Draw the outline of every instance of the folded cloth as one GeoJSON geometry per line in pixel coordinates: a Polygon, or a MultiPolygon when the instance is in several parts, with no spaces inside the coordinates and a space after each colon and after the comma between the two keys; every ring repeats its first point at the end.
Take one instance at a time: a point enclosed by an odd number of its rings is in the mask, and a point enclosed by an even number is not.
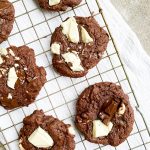
{"type": "Polygon", "coordinates": [[[149,55],[150,55],[150,41],[147,39],[150,39],[150,29],[149,31],[150,19],[149,15],[150,13],[150,1],[148,0],[111,0],[112,3],[119,12],[123,17],[128,24],[134,32],[135,32],[142,44],[142,45],[149,55]]]}
{"type": "Polygon", "coordinates": [[[150,58],[146,53],[142,47],[137,37],[133,31],[132,31],[128,25],[114,7],[109,0],[99,0],[100,6],[102,7],[103,11],[105,17],[111,33],[113,37],[117,47],[123,64],[130,81],[131,84],[140,107],[139,108],[145,119],[149,128],[150,128],[150,119],[149,115],[150,103],[150,58]]]}

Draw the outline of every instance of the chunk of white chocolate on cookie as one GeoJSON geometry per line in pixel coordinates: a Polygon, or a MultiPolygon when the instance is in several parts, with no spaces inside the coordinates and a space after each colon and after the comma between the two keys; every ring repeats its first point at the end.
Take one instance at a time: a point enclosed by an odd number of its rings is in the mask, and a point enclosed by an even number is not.
{"type": "Polygon", "coordinates": [[[29,136],[28,141],[36,147],[39,148],[48,148],[53,146],[54,144],[54,142],[52,138],[48,133],[49,132],[47,132],[40,127],[39,127],[29,136]]]}
{"type": "Polygon", "coordinates": [[[125,112],[126,108],[124,104],[122,102],[120,109],[119,107],[118,113],[119,115],[123,115],[125,112]]]}
{"type": "Polygon", "coordinates": [[[0,67],[0,71],[2,75],[6,74],[7,73],[7,69],[1,68],[0,67]]]}
{"type": "Polygon", "coordinates": [[[20,150],[25,150],[22,145],[21,142],[22,144],[22,139],[20,139],[19,142],[19,146],[20,150]]]}
{"type": "Polygon", "coordinates": [[[0,48],[0,55],[5,56],[8,54],[7,49],[3,48],[0,48]]]}
{"type": "Polygon", "coordinates": [[[71,52],[67,52],[69,53],[62,54],[62,56],[64,59],[66,63],[71,63],[71,64],[70,68],[74,71],[84,71],[84,69],[81,65],[81,61],[77,53],[78,52],[73,51],[71,52]]]}
{"type": "Polygon", "coordinates": [[[12,95],[13,94],[9,93],[7,98],[10,99],[12,99],[12,95]]]}
{"type": "Polygon", "coordinates": [[[14,67],[11,67],[9,70],[8,74],[8,78],[7,83],[8,87],[12,88],[13,89],[14,89],[16,81],[18,80],[18,78],[14,67]]]}
{"type": "Polygon", "coordinates": [[[25,150],[22,145],[23,144],[19,144],[19,146],[20,150],[25,150]]]}
{"type": "Polygon", "coordinates": [[[49,0],[49,5],[52,6],[56,5],[60,3],[60,0],[49,0]]]}
{"type": "Polygon", "coordinates": [[[0,57],[0,64],[4,63],[3,62],[3,60],[1,56],[0,57]]]}
{"type": "Polygon", "coordinates": [[[55,42],[55,44],[54,42],[51,46],[51,51],[54,55],[55,54],[59,55],[60,53],[60,44],[59,44],[55,42]]]}
{"type": "Polygon", "coordinates": [[[68,129],[68,131],[71,135],[75,135],[75,131],[73,127],[71,125],[68,129]]]}
{"type": "Polygon", "coordinates": [[[93,42],[93,40],[90,36],[89,34],[84,27],[81,27],[81,34],[82,40],[84,43],[88,43],[93,42]]]}
{"type": "Polygon", "coordinates": [[[10,49],[9,52],[12,56],[15,56],[14,52],[10,49]]]}
{"type": "Polygon", "coordinates": [[[78,25],[75,18],[74,17],[70,17],[70,18],[66,20],[66,21],[61,24],[61,25],[63,29],[62,30],[63,34],[65,34],[70,41],[74,43],[78,43],[80,38],[79,39],[79,34],[78,25]]]}
{"type": "Polygon", "coordinates": [[[22,141],[24,140],[20,139],[19,142],[19,149],[21,150],[25,150],[22,145],[22,141]]]}
{"type": "Polygon", "coordinates": [[[113,125],[112,122],[109,122],[108,126],[107,126],[100,120],[94,120],[93,123],[93,137],[96,138],[106,136],[109,134],[112,129],[113,125]]]}

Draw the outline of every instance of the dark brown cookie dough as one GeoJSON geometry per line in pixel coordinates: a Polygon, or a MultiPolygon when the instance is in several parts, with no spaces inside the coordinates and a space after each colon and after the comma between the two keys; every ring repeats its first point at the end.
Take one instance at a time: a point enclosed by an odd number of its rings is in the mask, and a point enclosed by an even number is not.
{"type": "Polygon", "coordinates": [[[0,105],[1,105],[7,109],[12,109],[21,106],[27,106],[34,101],[39,92],[46,81],[46,73],[43,67],[38,67],[36,64],[35,55],[33,50],[26,46],[17,47],[13,46],[10,47],[6,49],[0,49],[0,105]]]}
{"type": "Polygon", "coordinates": [[[60,55],[57,55],[55,54],[54,53],[52,62],[54,67],[60,74],[65,76],[72,77],[76,78],[84,76],[88,73],[88,70],[92,68],[97,65],[97,64],[100,60],[102,57],[102,55],[104,52],[106,50],[109,39],[109,37],[105,30],[99,26],[99,25],[93,17],[75,17],[76,21],[78,25],[79,35],[79,42],[77,43],[70,42],[70,40],[63,34],[62,30],[63,30],[62,26],[59,27],[54,30],[56,31],[52,34],[51,45],[51,47],[53,43],[59,43],[60,45],[60,55]],[[67,64],[62,57],[62,54],[69,52],[71,52],[73,51],[77,52],[79,57],[81,61],[81,64],[84,69],[85,70],[79,71],[75,71],[71,70],[69,66],[72,64],[67,64]],[[93,42],[88,43],[84,43],[82,40],[81,33],[81,29],[83,26],[86,31],[87,31],[89,35],[93,40],[93,42]]]}
{"type": "Polygon", "coordinates": [[[0,0],[0,43],[1,43],[7,39],[13,27],[14,19],[14,15],[15,11],[13,6],[9,1],[5,0],[0,0]]]}
{"type": "Polygon", "coordinates": [[[38,148],[31,144],[28,139],[29,137],[39,126],[46,131],[50,135],[54,142],[53,146],[49,149],[54,150],[74,150],[75,146],[74,135],[70,132],[69,128],[72,127],[68,124],[65,124],[61,121],[51,116],[45,116],[42,110],[35,110],[33,114],[25,118],[23,121],[24,126],[23,127],[20,132],[19,140],[20,142],[20,147],[24,148],[24,150],[46,150],[50,148],[38,148]]]}
{"type": "Polygon", "coordinates": [[[79,5],[82,0],[59,0],[61,1],[57,4],[52,6],[49,5],[49,0],[38,0],[40,7],[46,9],[46,10],[57,11],[64,11],[69,7],[74,7],[78,5],[79,5]]]}
{"type": "Polygon", "coordinates": [[[84,135],[87,140],[94,143],[104,144],[105,145],[109,144],[113,146],[116,146],[123,142],[129,135],[132,130],[134,121],[134,115],[133,110],[128,99],[128,97],[123,91],[120,86],[117,85],[113,83],[107,82],[101,82],[103,83],[98,83],[89,87],[85,89],[79,97],[76,107],[77,111],[76,120],[75,122],[77,127],[84,135]],[[113,125],[112,129],[111,130],[108,134],[107,136],[95,137],[93,137],[93,121],[95,120],[101,120],[106,126],[111,121],[113,125]],[[122,111],[124,110],[120,107],[125,106],[124,112],[122,111]]]}

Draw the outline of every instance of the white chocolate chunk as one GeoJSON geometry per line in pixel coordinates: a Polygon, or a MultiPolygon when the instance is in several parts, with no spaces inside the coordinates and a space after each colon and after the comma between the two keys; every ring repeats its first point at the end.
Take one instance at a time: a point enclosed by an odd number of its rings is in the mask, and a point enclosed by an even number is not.
{"type": "Polygon", "coordinates": [[[8,76],[7,84],[10,88],[14,89],[15,85],[16,82],[18,78],[14,67],[13,67],[9,69],[8,76]]]}
{"type": "Polygon", "coordinates": [[[93,40],[90,36],[89,34],[84,27],[81,27],[81,34],[82,40],[84,43],[88,43],[93,42],[93,40]]]}
{"type": "Polygon", "coordinates": [[[52,6],[56,5],[60,3],[60,0],[49,0],[49,5],[52,6]]]}
{"type": "Polygon", "coordinates": [[[125,112],[126,108],[124,104],[122,102],[120,109],[119,107],[118,113],[119,115],[123,115],[125,112]]]}
{"type": "Polygon", "coordinates": [[[0,55],[2,55],[6,56],[8,53],[6,49],[4,48],[0,48],[0,55]]]}
{"type": "Polygon", "coordinates": [[[36,147],[41,148],[48,148],[53,146],[54,142],[50,135],[44,130],[40,127],[39,127],[29,136],[28,141],[36,147]]]}
{"type": "Polygon", "coordinates": [[[15,56],[14,52],[10,49],[9,52],[12,56],[15,56]]]}
{"type": "Polygon", "coordinates": [[[73,20],[70,25],[69,34],[68,36],[71,42],[76,43],[80,42],[79,41],[79,35],[78,25],[75,20],[75,23],[73,20]]]}
{"type": "Polygon", "coordinates": [[[3,62],[3,60],[1,56],[0,57],[0,64],[4,63],[3,62]]]}
{"type": "Polygon", "coordinates": [[[12,97],[11,93],[9,93],[7,98],[10,99],[12,99],[12,97]]]}
{"type": "Polygon", "coordinates": [[[20,60],[20,58],[19,57],[15,57],[15,60],[20,60]]]}
{"type": "Polygon", "coordinates": [[[19,142],[19,146],[20,150],[25,150],[22,145],[21,142],[22,144],[22,139],[20,139],[19,142]]]}
{"type": "Polygon", "coordinates": [[[98,137],[107,136],[111,130],[113,126],[112,122],[109,122],[109,123],[107,127],[102,121],[98,120],[94,120],[93,123],[93,137],[97,138],[98,137]]]}
{"type": "Polygon", "coordinates": [[[27,71],[28,70],[27,67],[24,67],[24,70],[27,71]]]}
{"type": "Polygon", "coordinates": [[[5,74],[7,70],[3,68],[0,68],[1,73],[4,75],[5,74]]]}
{"type": "Polygon", "coordinates": [[[59,55],[60,53],[60,44],[59,44],[55,42],[55,44],[54,42],[51,46],[51,51],[54,55],[55,54],[59,55]]]}
{"type": "Polygon", "coordinates": [[[71,18],[67,20],[61,24],[61,25],[63,29],[62,28],[62,33],[66,35],[68,38],[70,24],[70,20],[71,18]]]}
{"type": "Polygon", "coordinates": [[[15,67],[19,67],[19,64],[14,64],[15,67]]]}
{"type": "Polygon", "coordinates": [[[70,41],[74,43],[78,43],[79,41],[79,34],[78,25],[75,18],[74,17],[70,17],[70,18],[61,24],[61,25],[63,29],[62,30],[63,34],[65,34],[70,41]]]}
{"type": "Polygon", "coordinates": [[[68,129],[68,130],[71,135],[75,135],[75,131],[73,127],[71,125],[68,129]]]}
{"type": "Polygon", "coordinates": [[[19,146],[20,150],[25,150],[22,145],[23,144],[19,144],[19,146]]]}
{"type": "Polygon", "coordinates": [[[71,52],[67,52],[69,53],[62,54],[62,56],[65,60],[66,63],[70,63],[73,65],[69,67],[74,71],[84,71],[84,69],[81,65],[81,61],[77,53],[78,52],[73,51],[71,52]]]}

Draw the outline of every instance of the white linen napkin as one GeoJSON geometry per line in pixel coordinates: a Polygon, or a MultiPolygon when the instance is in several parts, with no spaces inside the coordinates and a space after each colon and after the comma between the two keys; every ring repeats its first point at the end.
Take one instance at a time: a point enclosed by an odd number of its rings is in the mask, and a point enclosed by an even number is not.
{"type": "Polygon", "coordinates": [[[145,119],[149,128],[150,128],[150,58],[146,53],[142,47],[136,35],[135,34],[117,11],[111,3],[110,0],[99,0],[101,6],[108,25],[112,34],[117,47],[122,61],[130,81],[135,94],[140,106],[140,110],[144,116],[145,119]]]}

